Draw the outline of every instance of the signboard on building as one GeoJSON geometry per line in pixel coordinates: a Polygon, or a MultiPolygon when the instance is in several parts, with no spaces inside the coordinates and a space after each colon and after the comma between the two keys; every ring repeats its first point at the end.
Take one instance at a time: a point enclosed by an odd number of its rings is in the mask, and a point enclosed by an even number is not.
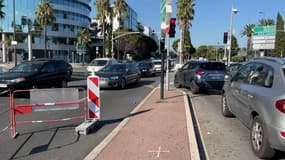
{"type": "Polygon", "coordinates": [[[252,40],[253,48],[254,50],[267,49],[273,49],[275,48],[275,44],[276,26],[274,25],[270,25],[272,26],[258,26],[254,27],[253,31],[253,35],[252,40]]]}

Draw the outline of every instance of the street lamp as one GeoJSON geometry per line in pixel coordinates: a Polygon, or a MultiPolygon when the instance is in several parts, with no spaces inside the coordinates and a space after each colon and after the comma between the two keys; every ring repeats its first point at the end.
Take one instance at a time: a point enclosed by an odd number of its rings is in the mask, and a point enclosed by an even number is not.
{"type": "Polygon", "coordinates": [[[232,37],[233,23],[233,15],[239,12],[238,11],[237,9],[232,7],[231,10],[230,26],[229,41],[229,49],[228,60],[227,65],[229,66],[230,65],[231,53],[231,47],[232,37]]]}
{"type": "Polygon", "coordinates": [[[17,60],[16,47],[17,43],[16,42],[16,34],[15,36],[16,32],[16,28],[15,15],[15,0],[13,0],[13,44],[12,44],[14,48],[15,63],[15,67],[17,64],[17,60]]]}

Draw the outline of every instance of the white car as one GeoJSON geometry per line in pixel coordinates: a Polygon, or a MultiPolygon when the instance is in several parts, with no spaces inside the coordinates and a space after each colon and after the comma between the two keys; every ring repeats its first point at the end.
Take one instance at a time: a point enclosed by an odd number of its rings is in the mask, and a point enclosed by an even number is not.
{"type": "Polygon", "coordinates": [[[95,72],[97,72],[104,67],[110,64],[115,64],[119,62],[116,59],[112,58],[97,58],[93,60],[92,60],[87,67],[87,75],[95,75],[95,72]]]}
{"type": "Polygon", "coordinates": [[[161,69],[162,61],[158,59],[159,60],[152,60],[153,64],[154,64],[154,68],[156,72],[157,73],[161,72],[161,69]]]}

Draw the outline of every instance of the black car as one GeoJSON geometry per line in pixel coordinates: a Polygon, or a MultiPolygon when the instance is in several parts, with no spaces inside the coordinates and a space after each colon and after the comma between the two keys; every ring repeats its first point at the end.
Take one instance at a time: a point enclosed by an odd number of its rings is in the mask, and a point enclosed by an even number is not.
{"type": "Polygon", "coordinates": [[[212,89],[217,89],[221,90],[223,86],[224,82],[224,78],[226,71],[226,67],[224,63],[223,62],[215,61],[201,61],[191,60],[186,63],[176,72],[174,82],[175,87],[179,88],[180,87],[188,87],[191,89],[192,93],[197,93],[203,90],[212,89]]]}
{"type": "Polygon", "coordinates": [[[138,68],[135,64],[131,63],[120,63],[116,64],[112,64],[107,66],[103,68],[99,71],[95,73],[99,78],[100,79],[99,82],[101,88],[119,88],[123,89],[127,87],[127,85],[131,84],[132,83],[136,83],[140,81],[140,72],[138,68]]]}
{"type": "Polygon", "coordinates": [[[61,87],[67,87],[67,83],[71,78],[73,70],[71,65],[63,60],[54,60],[40,59],[42,60],[37,60],[24,62],[14,67],[7,72],[0,75],[0,93],[5,92],[10,89],[14,90],[25,89],[38,88],[61,87]]]}
{"type": "Polygon", "coordinates": [[[137,62],[137,65],[140,70],[141,74],[141,76],[145,76],[143,77],[150,76],[155,76],[156,74],[156,72],[154,64],[152,61],[148,61],[147,60],[143,61],[137,62]]]}

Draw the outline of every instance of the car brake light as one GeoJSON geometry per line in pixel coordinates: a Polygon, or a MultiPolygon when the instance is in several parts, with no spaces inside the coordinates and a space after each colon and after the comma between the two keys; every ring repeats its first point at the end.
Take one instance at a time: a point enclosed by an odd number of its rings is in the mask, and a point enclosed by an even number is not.
{"type": "Polygon", "coordinates": [[[281,131],[280,134],[281,136],[285,138],[285,132],[281,131]]]}
{"type": "Polygon", "coordinates": [[[226,73],[225,74],[230,76],[231,74],[231,72],[230,71],[226,71],[226,73]]]}
{"type": "Polygon", "coordinates": [[[196,73],[198,75],[203,75],[205,72],[202,70],[197,70],[196,73]]]}
{"type": "Polygon", "coordinates": [[[280,112],[285,113],[285,99],[281,100],[278,100],[275,105],[275,106],[280,112]]]}

